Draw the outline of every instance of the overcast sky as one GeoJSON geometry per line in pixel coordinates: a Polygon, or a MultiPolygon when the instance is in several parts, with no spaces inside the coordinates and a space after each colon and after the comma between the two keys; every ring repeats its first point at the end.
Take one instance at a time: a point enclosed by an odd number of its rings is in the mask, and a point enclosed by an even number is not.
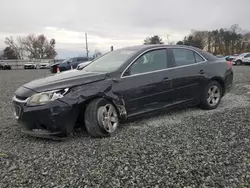
{"type": "Polygon", "coordinates": [[[59,57],[73,56],[84,53],[85,45],[84,32],[88,33],[89,44],[91,52],[97,48],[105,52],[112,45],[116,48],[133,45],[142,44],[145,37],[157,34],[161,36],[166,43],[168,34],[170,41],[176,41],[180,40],[189,33],[191,29],[212,29],[231,26],[233,24],[239,24],[242,28],[250,30],[250,0],[90,0],[11,0],[1,1],[0,12],[0,49],[5,48],[4,39],[7,36],[14,36],[27,35],[31,33],[37,34],[41,33],[45,34],[48,38],[55,38],[57,43],[56,48],[59,53],[59,57]]]}

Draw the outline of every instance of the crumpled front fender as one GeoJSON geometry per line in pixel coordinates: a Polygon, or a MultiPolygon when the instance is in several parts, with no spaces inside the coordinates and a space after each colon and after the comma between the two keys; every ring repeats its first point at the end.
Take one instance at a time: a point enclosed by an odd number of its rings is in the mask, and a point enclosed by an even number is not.
{"type": "Polygon", "coordinates": [[[113,102],[117,109],[120,116],[120,118],[125,119],[127,116],[127,112],[125,106],[125,102],[121,93],[116,93],[112,91],[112,85],[113,81],[111,80],[103,80],[105,81],[91,83],[86,85],[79,86],[72,88],[70,93],[71,94],[67,95],[67,100],[73,100],[69,103],[73,102],[74,103],[83,104],[92,99],[99,97],[103,97],[113,102]]]}

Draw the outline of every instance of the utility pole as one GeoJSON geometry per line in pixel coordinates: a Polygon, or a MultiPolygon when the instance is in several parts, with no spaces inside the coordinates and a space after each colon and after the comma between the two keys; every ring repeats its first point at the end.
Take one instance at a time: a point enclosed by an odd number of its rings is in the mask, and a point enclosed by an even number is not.
{"type": "Polygon", "coordinates": [[[113,51],[113,46],[111,46],[111,51],[113,51]]]}
{"type": "Polygon", "coordinates": [[[86,49],[87,59],[89,55],[88,52],[89,54],[88,47],[87,34],[86,32],[85,35],[86,45],[86,49]]]}
{"type": "Polygon", "coordinates": [[[169,46],[169,36],[171,35],[167,34],[167,40],[169,46]]]}

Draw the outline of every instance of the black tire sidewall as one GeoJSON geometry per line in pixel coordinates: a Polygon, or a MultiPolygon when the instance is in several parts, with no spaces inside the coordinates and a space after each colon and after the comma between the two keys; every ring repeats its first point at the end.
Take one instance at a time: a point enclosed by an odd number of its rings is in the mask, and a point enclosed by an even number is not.
{"type": "Polygon", "coordinates": [[[212,81],[208,83],[204,91],[201,101],[201,107],[204,109],[211,110],[217,108],[221,101],[222,97],[222,88],[220,84],[216,81],[212,81]],[[208,90],[213,86],[217,86],[219,88],[220,92],[220,97],[219,101],[215,106],[211,106],[207,101],[207,96],[208,90]]]}

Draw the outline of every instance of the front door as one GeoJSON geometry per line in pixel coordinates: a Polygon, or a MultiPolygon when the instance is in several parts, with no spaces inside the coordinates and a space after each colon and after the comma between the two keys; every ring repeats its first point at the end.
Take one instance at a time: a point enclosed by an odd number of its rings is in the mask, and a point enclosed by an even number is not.
{"type": "Polygon", "coordinates": [[[172,84],[172,80],[168,74],[169,72],[167,64],[168,58],[166,49],[159,49],[155,50],[152,50],[145,53],[135,60],[133,64],[127,68],[119,82],[116,84],[115,89],[119,90],[123,96],[125,103],[128,115],[131,116],[155,110],[156,109],[162,107],[167,103],[171,103],[172,84]]]}

